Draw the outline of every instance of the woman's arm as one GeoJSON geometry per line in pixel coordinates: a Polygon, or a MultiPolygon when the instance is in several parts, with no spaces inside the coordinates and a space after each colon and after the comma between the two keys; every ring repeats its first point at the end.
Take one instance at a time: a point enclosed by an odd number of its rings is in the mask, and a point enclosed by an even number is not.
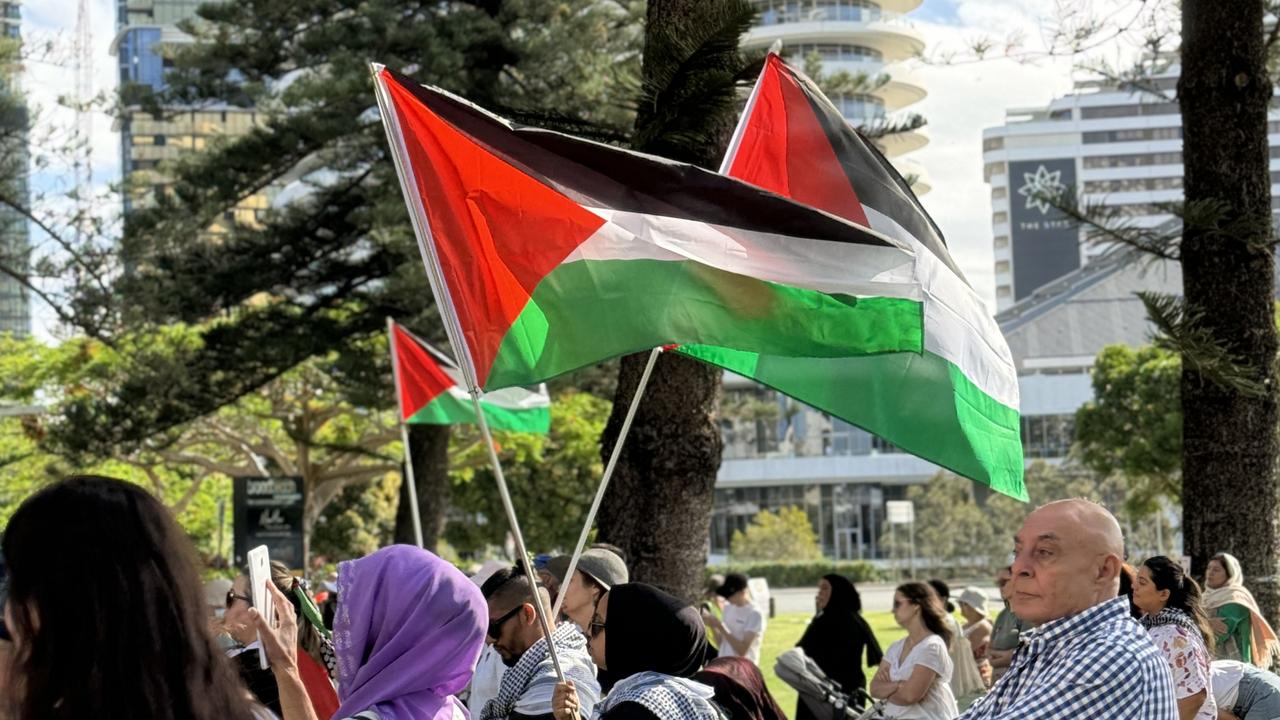
{"type": "Polygon", "coordinates": [[[297,621],[293,606],[271,581],[267,579],[266,586],[271,595],[275,611],[275,627],[271,627],[255,609],[250,609],[250,615],[258,633],[277,683],[283,720],[319,720],[300,677],[297,664],[297,621]]]}
{"type": "Polygon", "coordinates": [[[925,665],[916,666],[907,680],[899,684],[899,689],[892,699],[894,703],[901,705],[913,705],[924,699],[938,676],[937,672],[925,665]]]}
{"type": "Polygon", "coordinates": [[[877,699],[886,699],[898,690],[899,683],[890,679],[889,664],[887,660],[882,660],[878,669],[873,678],[871,683],[870,694],[877,699]]]}
{"type": "Polygon", "coordinates": [[[1198,692],[1177,700],[1178,711],[1180,720],[1193,720],[1201,707],[1205,703],[1206,691],[1202,689],[1198,692]]]}

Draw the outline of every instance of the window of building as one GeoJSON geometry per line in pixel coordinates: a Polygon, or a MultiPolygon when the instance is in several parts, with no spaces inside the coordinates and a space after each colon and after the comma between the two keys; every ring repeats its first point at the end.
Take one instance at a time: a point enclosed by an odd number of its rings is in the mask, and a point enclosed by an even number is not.
{"type": "Polygon", "coordinates": [[[6,6],[5,11],[5,17],[13,19],[20,19],[21,15],[20,6],[11,4],[6,6]]]}
{"type": "Polygon", "coordinates": [[[1006,273],[1010,272],[1011,268],[1011,263],[1007,260],[1000,260],[995,263],[995,273],[1006,273]]]}
{"type": "Polygon", "coordinates": [[[1091,119],[1178,114],[1180,111],[1178,102],[1165,102],[1163,103],[1143,103],[1124,105],[1089,107],[1081,108],[1081,119],[1091,119]]]}
{"type": "Polygon", "coordinates": [[[1147,178],[1133,178],[1087,181],[1083,184],[1083,192],[1088,193],[1131,192],[1179,189],[1183,187],[1183,178],[1179,177],[1147,178]]]}
{"type": "Polygon", "coordinates": [[[20,38],[20,26],[16,25],[7,25],[5,29],[5,34],[10,38],[20,38]]]}
{"type": "Polygon", "coordinates": [[[1068,107],[1067,109],[1063,109],[1052,111],[1049,116],[1049,121],[1055,121],[1072,120],[1072,111],[1068,107]]]}
{"type": "Polygon", "coordinates": [[[883,53],[873,48],[852,44],[830,43],[803,43],[785,47],[784,51],[789,59],[797,59],[801,61],[816,53],[822,62],[840,62],[883,61],[883,53]]]}
{"type": "Polygon", "coordinates": [[[993,163],[988,163],[984,165],[984,180],[989,182],[994,175],[1007,175],[1007,167],[1005,162],[995,162],[993,163]]]}
{"type": "Polygon", "coordinates": [[[1084,132],[1082,139],[1084,144],[1094,144],[1120,142],[1147,141],[1165,139],[1178,139],[1182,137],[1182,127],[1171,127],[1169,128],[1145,128],[1084,132]]]}
{"type": "Polygon", "coordinates": [[[874,96],[861,94],[851,95],[840,94],[830,99],[845,118],[854,119],[878,119],[883,117],[885,113],[883,100],[874,96]]]}
{"type": "Polygon", "coordinates": [[[1006,298],[1012,295],[1011,286],[998,286],[996,290],[996,294],[998,298],[1006,298]]]}
{"type": "Polygon", "coordinates": [[[756,0],[755,4],[760,10],[760,24],[767,25],[801,22],[841,21],[848,22],[869,22],[881,18],[881,9],[879,5],[869,0],[756,0]]]}
{"type": "Polygon", "coordinates": [[[1008,213],[1004,211],[998,211],[993,214],[992,219],[993,223],[1008,223],[1008,213]]]}
{"type": "Polygon", "coordinates": [[[1002,186],[992,188],[991,197],[994,201],[995,200],[1003,199],[1007,197],[1007,188],[1002,186]]]}
{"type": "Polygon", "coordinates": [[[994,248],[998,249],[1005,248],[1009,246],[1009,238],[1006,236],[995,236],[993,242],[994,248]]]}
{"type": "Polygon", "coordinates": [[[993,137],[991,138],[987,138],[983,140],[983,152],[1001,149],[1003,148],[1005,139],[1002,137],[993,137]]]}
{"type": "Polygon", "coordinates": [[[1160,165],[1182,165],[1182,152],[1163,152],[1161,153],[1126,154],[1116,155],[1090,156],[1083,158],[1083,167],[1087,169],[1092,168],[1105,168],[1128,167],[1160,165]]]}
{"type": "Polygon", "coordinates": [[[1024,454],[1025,458],[1056,458],[1065,457],[1074,441],[1075,423],[1075,415],[1071,413],[1066,414],[1022,416],[1021,421],[1021,430],[1024,454]]]}

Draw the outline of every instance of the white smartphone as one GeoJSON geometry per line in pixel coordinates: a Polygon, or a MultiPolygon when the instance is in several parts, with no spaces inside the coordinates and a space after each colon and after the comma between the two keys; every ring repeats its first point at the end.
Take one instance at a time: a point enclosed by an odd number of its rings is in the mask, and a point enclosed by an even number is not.
{"type": "MultiPolygon", "coordinates": [[[[274,603],[264,584],[270,579],[270,562],[268,548],[263,544],[248,551],[247,556],[251,594],[253,605],[270,627],[274,621],[274,603]]],[[[265,652],[261,647],[261,638],[259,634],[259,646],[260,667],[265,670],[270,666],[265,652]]]]}

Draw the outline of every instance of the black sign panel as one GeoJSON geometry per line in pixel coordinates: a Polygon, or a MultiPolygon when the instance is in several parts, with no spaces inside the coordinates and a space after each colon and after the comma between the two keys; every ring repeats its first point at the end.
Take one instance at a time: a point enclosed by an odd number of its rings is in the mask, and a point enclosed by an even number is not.
{"type": "Polygon", "coordinates": [[[1014,295],[1016,301],[1024,298],[1040,287],[1080,267],[1080,248],[1078,224],[1065,216],[1044,199],[1046,195],[1053,195],[1076,188],[1076,167],[1074,158],[1009,162],[1009,193],[1014,295]]]}
{"type": "Polygon", "coordinates": [[[271,560],[279,560],[290,568],[302,568],[304,564],[303,523],[305,487],[301,477],[239,477],[234,479],[234,562],[237,567],[245,567],[247,551],[259,545],[267,545],[271,560]]]}

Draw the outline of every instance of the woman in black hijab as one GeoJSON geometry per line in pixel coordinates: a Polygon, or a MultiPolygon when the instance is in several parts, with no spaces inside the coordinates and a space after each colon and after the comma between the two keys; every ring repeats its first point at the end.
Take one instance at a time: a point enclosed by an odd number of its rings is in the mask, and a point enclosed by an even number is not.
{"type": "MultiPolygon", "coordinates": [[[[827,676],[838,683],[847,694],[866,689],[865,666],[877,667],[882,659],[882,650],[873,632],[861,615],[861,598],[852,582],[839,574],[830,574],[821,578],[817,598],[818,613],[810,623],[798,644],[808,657],[815,661],[827,676]],[[866,665],[862,664],[865,647],[866,665]]],[[[795,720],[817,720],[801,700],[797,705],[795,720]]]]}
{"type": "MultiPolygon", "coordinates": [[[[600,598],[587,629],[592,660],[615,680],[615,686],[596,707],[594,717],[603,720],[719,720],[721,713],[712,702],[714,689],[690,679],[700,669],[706,654],[705,628],[697,610],[675,597],[647,584],[630,583],[615,586],[600,598]]],[[[578,699],[571,682],[557,685],[552,704],[556,720],[574,720],[578,718],[578,699]]]]}

